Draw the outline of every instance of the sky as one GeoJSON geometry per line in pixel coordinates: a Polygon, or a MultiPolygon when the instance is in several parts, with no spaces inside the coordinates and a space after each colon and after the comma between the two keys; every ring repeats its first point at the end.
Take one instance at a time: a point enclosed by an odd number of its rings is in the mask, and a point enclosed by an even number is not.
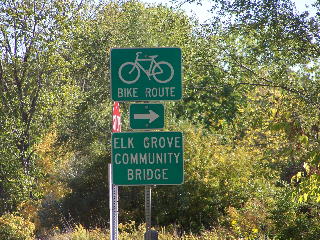
{"type": "MultiPolygon", "coordinates": [[[[194,15],[199,19],[200,23],[202,23],[209,18],[210,18],[210,13],[207,11],[211,8],[210,0],[202,0],[202,5],[199,5],[195,3],[191,4],[184,4],[182,7],[183,11],[184,9],[188,15],[194,15]]],[[[315,2],[317,0],[293,0],[293,2],[295,2],[297,9],[302,12],[303,11],[307,10],[309,11],[311,15],[315,15],[315,9],[311,8],[311,4],[315,2]],[[308,9],[306,6],[307,4],[309,7],[308,9]]],[[[177,6],[177,4],[172,4],[170,0],[140,0],[143,2],[153,4],[159,4],[161,3],[168,6],[177,6]]]]}

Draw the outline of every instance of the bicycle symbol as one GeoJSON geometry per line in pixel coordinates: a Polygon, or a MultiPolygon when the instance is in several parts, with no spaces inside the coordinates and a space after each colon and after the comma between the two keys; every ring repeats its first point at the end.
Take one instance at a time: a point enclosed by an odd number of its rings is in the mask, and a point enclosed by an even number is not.
{"type": "Polygon", "coordinates": [[[161,61],[157,62],[155,59],[159,55],[148,56],[145,58],[139,58],[139,56],[143,52],[137,52],[136,57],[134,62],[126,62],[121,65],[118,71],[118,74],[121,81],[127,84],[133,84],[139,80],[141,74],[141,70],[146,74],[149,80],[151,80],[151,75],[157,83],[166,83],[171,81],[174,75],[174,70],[171,64],[165,61],[161,61]],[[145,62],[150,61],[149,69],[145,69],[139,62],[145,62]]]}

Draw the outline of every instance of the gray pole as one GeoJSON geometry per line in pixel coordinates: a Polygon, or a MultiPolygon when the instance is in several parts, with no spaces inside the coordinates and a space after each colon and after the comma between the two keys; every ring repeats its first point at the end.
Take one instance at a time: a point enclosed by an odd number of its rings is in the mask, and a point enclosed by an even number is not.
{"type": "Polygon", "coordinates": [[[145,188],[145,213],[146,227],[146,231],[144,235],[144,240],[158,240],[158,232],[154,230],[151,230],[151,225],[152,227],[151,220],[151,210],[152,206],[151,201],[151,185],[146,185],[145,188]]]}
{"type": "Polygon", "coordinates": [[[109,199],[110,219],[110,239],[113,240],[118,240],[118,186],[113,184],[112,181],[112,165],[110,164],[108,164],[109,182],[109,199]]]}
{"type": "Polygon", "coordinates": [[[146,187],[145,185],[145,209],[146,231],[151,230],[151,186],[147,185],[146,187]]]}
{"type": "Polygon", "coordinates": [[[145,211],[146,229],[146,240],[151,240],[151,206],[151,187],[152,186],[148,185],[146,186],[145,187],[145,211]]]}

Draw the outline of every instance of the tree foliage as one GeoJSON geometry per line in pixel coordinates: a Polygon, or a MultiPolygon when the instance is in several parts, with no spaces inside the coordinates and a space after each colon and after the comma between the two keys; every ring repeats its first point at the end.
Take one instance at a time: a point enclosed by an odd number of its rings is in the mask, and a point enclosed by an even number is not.
{"type": "MultiPolygon", "coordinates": [[[[87,227],[108,226],[107,164],[110,160],[111,112],[109,54],[111,47],[181,47],[183,55],[184,98],[181,102],[167,103],[166,130],[182,130],[185,137],[185,183],[178,186],[158,186],[154,188],[154,224],[175,226],[181,233],[185,231],[200,232],[205,229],[215,228],[235,238],[252,239],[266,237],[281,239],[311,239],[318,234],[319,225],[318,204],[320,200],[319,180],[319,106],[320,102],[319,63],[319,16],[310,17],[307,12],[299,13],[291,0],[270,1],[266,0],[213,0],[213,18],[202,26],[181,11],[163,6],[146,5],[138,1],[31,1],[18,1],[5,0],[0,3],[0,205],[2,220],[12,212],[18,215],[15,219],[33,221],[39,234],[54,226],[65,228],[73,224],[87,227]]],[[[143,223],[143,187],[128,188],[120,187],[120,221],[143,223]]],[[[122,103],[123,129],[127,128],[127,104],[122,103]]],[[[315,4],[319,11],[319,0],[315,4]]]]}
{"type": "Polygon", "coordinates": [[[2,191],[1,199],[4,200],[1,211],[15,208],[20,201],[30,198],[39,198],[39,192],[36,186],[41,171],[35,163],[35,145],[60,113],[68,110],[68,106],[62,106],[64,101],[68,102],[70,98],[69,93],[78,91],[74,86],[70,87],[69,76],[65,74],[68,70],[64,67],[64,60],[58,52],[62,49],[63,33],[68,30],[68,25],[71,21],[70,13],[75,7],[74,3],[68,2],[53,1],[49,3],[45,1],[7,1],[0,2],[0,49],[1,53],[0,66],[0,82],[1,108],[0,121],[1,131],[0,135],[1,141],[1,172],[0,183],[2,191]],[[60,108],[56,108],[57,104],[60,108]]]}

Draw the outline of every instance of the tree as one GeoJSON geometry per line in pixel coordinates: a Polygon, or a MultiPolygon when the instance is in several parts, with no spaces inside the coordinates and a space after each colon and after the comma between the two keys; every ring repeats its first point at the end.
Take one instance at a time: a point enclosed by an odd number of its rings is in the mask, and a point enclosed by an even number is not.
{"type": "Polygon", "coordinates": [[[260,0],[245,1],[212,0],[214,6],[212,10],[216,15],[211,25],[211,32],[207,33],[209,41],[214,42],[216,47],[219,49],[220,65],[236,80],[234,88],[242,85],[265,86],[273,88],[280,88],[287,92],[297,96],[312,104],[319,104],[319,98],[317,94],[319,90],[319,84],[314,82],[314,78],[310,72],[316,73],[319,65],[320,46],[319,23],[318,19],[313,17],[308,17],[308,12],[300,13],[297,12],[293,3],[289,0],[274,1],[260,0]]]}
{"type": "Polygon", "coordinates": [[[3,208],[0,212],[13,209],[23,200],[31,198],[37,199],[36,183],[41,171],[36,165],[35,146],[41,136],[52,122],[54,117],[53,106],[63,100],[63,94],[55,95],[55,91],[62,93],[60,87],[66,86],[69,78],[60,52],[63,48],[63,35],[68,29],[72,20],[70,12],[80,8],[75,3],[68,1],[37,1],[33,0],[19,1],[5,0],[0,3],[0,95],[1,99],[0,106],[0,121],[1,131],[0,135],[1,141],[0,146],[1,166],[0,175],[1,199],[3,208]]]}
{"type": "MultiPolygon", "coordinates": [[[[82,17],[69,33],[69,50],[66,60],[75,83],[81,88],[82,102],[77,106],[72,118],[68,118],[58,126],[59,138],[56,145],[68,145],[70,151],[74,153],[70,159],[71,168],[64,179],[73,191],[60,201],[64,207],[64,213],[67,218],[71,217],[86,226],[107,224],[108,211],[106,202],[107,198],[107,164],[110,160],[111,110],[111,102],[109,90],[110,86],[110,61],[109,57],[110,49],[114,47],[150,47],[173,46],[182,47],[186,58],[189,58],[188,53],[190,49],[189,42],[192,37],[192,25],[186,15],[181,12],[177,12],[163,6],[147,6],[137,1],[127,1],[119,2],[111,1],[89,11],[92,15],[82,17]],[[94,221],[98,218],[100,222],[94,221]]],[[[141,212],[131,207],[135,205],[132,190],[124,189],[120,191],[123,195],[121,205],[122,210],[120,218],[125,220],[129,218],[141,221],[141,212]]],[[[122,103],[121,108],[125,116],[128,105],[122,103]]],[[[126,129],[127,118],[123,117],[123,129],[126,129]]]]}
{"type": "MultiPolygon", "coordinates": [[[[286,184],[290,184],[291,198],[298,201],[301,208],[306,208],[308,212],[317,212],[316,204],[319,200],[319,127],[319,68],[319,39],[319,17],[309,17],[308,12],[298,13],[292,1],[287,0],[275,1],[256,0],[244,1],[213,0],[214,7],[212,10],[216,16],[208,26],[209,30],[202,34],[208,47],[200,59],[209,67],[197,78],[198,84],[192,84],[188,101],[188,111],[192,113],[192,118],[198,114],[197,108],[215,110],[216,99],[223,99],[223,93],[216,90],[227,85],[231,96],[238,96],[231,120],[226,124],[222,121],[223,131],[218,131],[237,147],[238,139],[246,139],[256,146],[260,148],[264,156],[261,161],[270,177],[270,183],[275,184],[280,192],[286,184]],[[211,98],[209,103],[196,94],[198,85],[204,98],[211,98]]],[[[215,132],[220,129],[216,127],[221,115],[223,120],[224,116],[220,113],[211,115],[207,122],[207,126],[214,127],[215,132]]],[[[290,216],[297,222],[305,217],[298,207],[293,212],[298,217],[290,216]]],[[[287,229],[302,231],[294,224],[287,229]]],[[[210,115],[206,111],[204,117],[210,115]]],[[[279,199],[277,204],[282,204],[279,199]]],[[[313,219],[318,219],[312,214],[313,219]]]]}

